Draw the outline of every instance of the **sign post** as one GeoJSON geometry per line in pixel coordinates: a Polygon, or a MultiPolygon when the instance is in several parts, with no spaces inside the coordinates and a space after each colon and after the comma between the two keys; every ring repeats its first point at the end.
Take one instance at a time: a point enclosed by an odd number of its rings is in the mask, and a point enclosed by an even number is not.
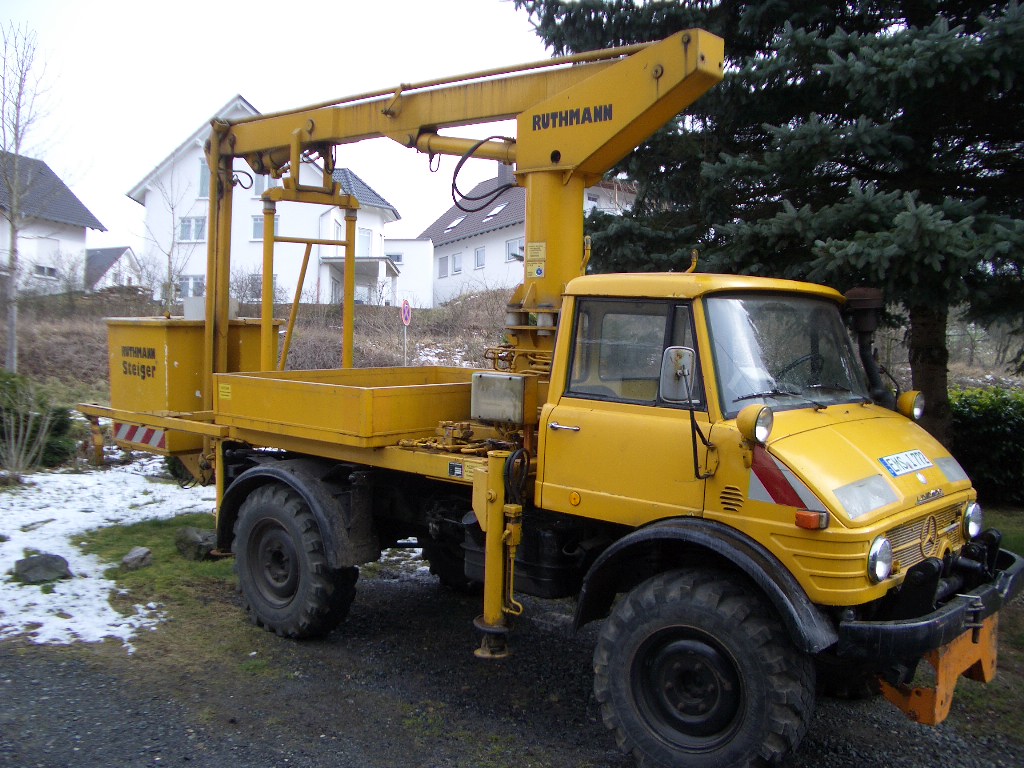
{"type": "Polygon", "coordinates": [[[401,311],[401,316],[403,324],[403,349],[404,365],[408,367],[407,333],[408,327],[411,324],[412,312],[411,306],[408,300],[403,300],[401,311]]]}

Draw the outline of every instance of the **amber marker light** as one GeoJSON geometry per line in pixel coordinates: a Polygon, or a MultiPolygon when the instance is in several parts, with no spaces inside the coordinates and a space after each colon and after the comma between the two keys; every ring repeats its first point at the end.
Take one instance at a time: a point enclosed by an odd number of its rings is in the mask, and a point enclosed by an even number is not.
{"type": "Polygon", "coordinates": [[[830,515],[827,511],[797,510],[795,517],[796,526],[802,528],[810,530],[822,530],[828,528],[830,515]]]}

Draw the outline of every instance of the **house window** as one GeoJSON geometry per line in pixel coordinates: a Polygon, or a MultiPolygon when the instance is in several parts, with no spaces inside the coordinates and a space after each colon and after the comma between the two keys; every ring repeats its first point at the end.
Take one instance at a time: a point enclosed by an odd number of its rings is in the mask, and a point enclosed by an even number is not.
{"type": "Polygon", "coordinates": [[[448,256],[441,256],[438,260],[438,270],[437,275],[439,279],[448,277],[448,256]]]}
{"type": "Polygon", "coordinates": [[[179,222],[179,240],[182,242],[201,242],[206,240],[206,217],[182,217],[179,222]]]}
{"type": "Polygon", "coordinates": [[[462,270],[462,254],[458,253],[451,256],[451,271],[453,275],[457,274],[461,274],[462,270]]]}
{"type": "MultiPolygon", "coordinates": [[[[263,240],[263,223],[264,217],[260,215],[252,217],[252,240],[263,240]]],[[[274,215],[273,227],[274,235],[278,235],[279,216],[274,215]]]]}
{"type": "Polygon", "coordinates": [[[517,238],[515,239],[506,241],[506,262],[519,261],[523,261],[525,248],[525,238],[517,238]]]}
{"type": "Polygon", "coordinates": [[[198,186],[199,190],[198,197],[203,198],[208,198],[210,190],[210,172],[206,162],[202,158],[199,161],[199,182],[198,186]]]}
{"type": "Polygon", "coordinates": [[[482,269],[485,265],[485,247],[477,247],[474,252],[474,269],[482,269]]]}
{"type": "Polygon", "coordinates": [[[205,275],[181,275],[178,281],[178,290],[180,298],[200,297],[205,295],[205,275]]]}
{"type": "Polygon", "coordinates": [[[34,276],[54,279],[58,277],[58,272],[57,268],[40,265],[34,265],[34,276]]]}
{"type": "Polygon", "coordinates": [[[391,260],[395,264],[402,264],[403,258],[403,253],[388,253],[387,258],[391,260]]]}
{"type": "Polygon", "coordinates": [[[491,220],[507,206],[507,203],[501,203],[490,210],[486,215],[483,220],[483,222],[487,222],[491,220]]]}
{"type": "Polygon", "coordinates": [[[330,285],[330,303],[335,304],[340,304],[342,301],[342,286],[339,280],[332,277],[330,285]]]}
{"type": "Polygon", "coordinates": [[[264,192],[273,188],[279,186],[279,181],[268,175],[255,175],[253,183],[253,193],[254,197],[260,197],[264,192]]]}
{"type": "Polygon", "coordinates": [[[371,256],[372,238],[372,233],[371,229],[365,228],[358,228],[357,235],[356,254],[357,258],[371,256]]]}

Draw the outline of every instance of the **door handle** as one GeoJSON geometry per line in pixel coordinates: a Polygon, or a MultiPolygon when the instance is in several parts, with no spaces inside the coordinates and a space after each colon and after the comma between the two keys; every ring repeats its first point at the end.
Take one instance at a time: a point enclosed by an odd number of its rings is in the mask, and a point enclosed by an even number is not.
{"type": "Polygon", "coordinates": [[[562,425],[556,422],[549,422],[549,429],[554,430],[560,430],[576,432],[580,431],[580,426],[572,426],[562,425]]]}

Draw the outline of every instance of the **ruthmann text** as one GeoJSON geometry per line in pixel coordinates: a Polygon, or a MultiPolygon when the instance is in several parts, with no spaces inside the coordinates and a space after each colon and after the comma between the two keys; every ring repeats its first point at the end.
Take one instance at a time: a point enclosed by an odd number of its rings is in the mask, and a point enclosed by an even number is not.
{"type": "Polygon", "coordinates": [[[611,121],[613,117],[613,104],[607,104],[590,107],[577,108],[532,115],[532,131],[546,130],[552,128],[586,124],[590,123],[611,121]]]}

